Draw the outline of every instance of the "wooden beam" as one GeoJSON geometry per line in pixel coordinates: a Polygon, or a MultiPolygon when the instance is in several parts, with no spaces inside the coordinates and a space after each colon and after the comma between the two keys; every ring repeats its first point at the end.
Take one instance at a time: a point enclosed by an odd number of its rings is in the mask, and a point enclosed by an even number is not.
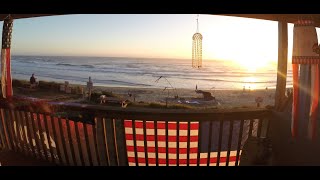
{"type": "Polygon", "coordinates": [[[275,97],[275,106],[276,110],[280,110],[280,108],[285,100],[286,84],[287,70],[287,66],[288,46],[288,26],[286,22],[279,21],[278,24],[278,62],[277,77],[277,81],[275,97]]]}

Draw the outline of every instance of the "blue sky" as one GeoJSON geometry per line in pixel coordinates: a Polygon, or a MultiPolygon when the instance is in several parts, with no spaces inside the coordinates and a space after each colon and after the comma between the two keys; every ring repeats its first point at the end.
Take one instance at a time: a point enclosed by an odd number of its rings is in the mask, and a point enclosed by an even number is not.
{"type": "MultiPolygon", "coordinates": [[[[127,14],[123,15],[119,14],[82,14],[80,15],[64,15],[22,19],[18,19],[14,21],[12,45],[12,55],[33,55],[102,56],[135,57],[176,58],[182,58],[187,59],[191,58],[192,42],[192,36],[196,31],[196,14],[135,14],[131,15],[127,14]]],[[[258,58],[267,61],[277,61],[277,56],[278,26],[277,22],[243,18],[212,15],[199,15],[200,32],[203,36],[203,59],[240,60],[249,58],[254,59],[258,58]]],[[[289,26],[289,55],[292,47],[292,23],[289,26]]]]}

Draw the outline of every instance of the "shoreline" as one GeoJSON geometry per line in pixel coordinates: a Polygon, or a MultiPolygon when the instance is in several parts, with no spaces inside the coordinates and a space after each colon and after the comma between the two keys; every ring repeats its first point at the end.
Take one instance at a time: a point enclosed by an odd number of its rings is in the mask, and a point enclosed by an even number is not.
{"type": "MultiPolygon", "coordinates": [[[[93,88],[93,92],[109,92],[123,99],[126,99],[132,102],[139,103],[158,103],[165,104],[167,100],[168,104],[178,104],[204,108],[209,108],[214,107],[223,108],[246,107],[257,107],[255,100],[257,97],[261,97],[264,101],[260,105],[260,107],[270,106],[274,106],[274,99],[275,89],[260,89],[248,91],[238,90],[221,90],[217,89],[207,90],[203,89],[203,91],[210,92],[215,99],[209,101],[203,99],[203,95],[201,93],[197,93],[192,89],[178,88],[177,91],[178,99],[173,97],[177,94],[170,88],[168,97],[168,90],[164,90],[159,88],[146,88],[124,87],[95,86],[94,86],[93,88]]],[[[55,99],[59,96],[67,96],[69,95],[59,91],[57,88],[55,92],[50,93],[47,91],[40,93],[44,94],[39,98],[46,98],[46,96],[55,99]]],[[[86,86],[79,84],[68,84],[72,87],[82,87],[86,92],[86,86]]],[[[64,83],[58,83],[53,81],[49,82],[45,81],[39,81],[47,84],[54,83],[58,86],[64,83]]],[[[40,92],[37,92],[29,94],[30,97],[35,97],[39,96],[40,92]]],[[[16,89],[17,85],[15,85],[15,94],[25,95],[16,89]]],[[[15,79],[14,81],[28,83],[27,81],[15,79]]],[[[70,96],[73,94],[69,94],[70,96]]]]}

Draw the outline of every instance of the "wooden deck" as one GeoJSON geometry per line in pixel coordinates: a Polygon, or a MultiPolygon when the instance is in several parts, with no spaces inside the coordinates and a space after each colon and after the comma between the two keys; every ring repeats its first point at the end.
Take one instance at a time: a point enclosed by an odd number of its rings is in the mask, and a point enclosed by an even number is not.
{"type": "Polygon", "coordinates": [[[43,160],[32,158],[34,157],[27,156],[23,154],[12,151],[5,150],[1,150],[3,151],[0,151],[0,165],[3,166],[57,166],[57,165],[43,160]]]}

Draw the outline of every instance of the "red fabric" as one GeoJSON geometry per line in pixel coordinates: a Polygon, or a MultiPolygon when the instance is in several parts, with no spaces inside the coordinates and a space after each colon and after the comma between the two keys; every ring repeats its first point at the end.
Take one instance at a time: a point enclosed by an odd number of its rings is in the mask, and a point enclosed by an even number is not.
{"type": "Polygon", "coordinates": [[[298,96],[299,88],[298,79],[299,65],[297,64],[292,64],[293,82],[293,100],[292,113],[293,111],[292,117],[292,121],[291,128],[292,136],[295,137],[297,136],[298,111],[298,96]]]}

